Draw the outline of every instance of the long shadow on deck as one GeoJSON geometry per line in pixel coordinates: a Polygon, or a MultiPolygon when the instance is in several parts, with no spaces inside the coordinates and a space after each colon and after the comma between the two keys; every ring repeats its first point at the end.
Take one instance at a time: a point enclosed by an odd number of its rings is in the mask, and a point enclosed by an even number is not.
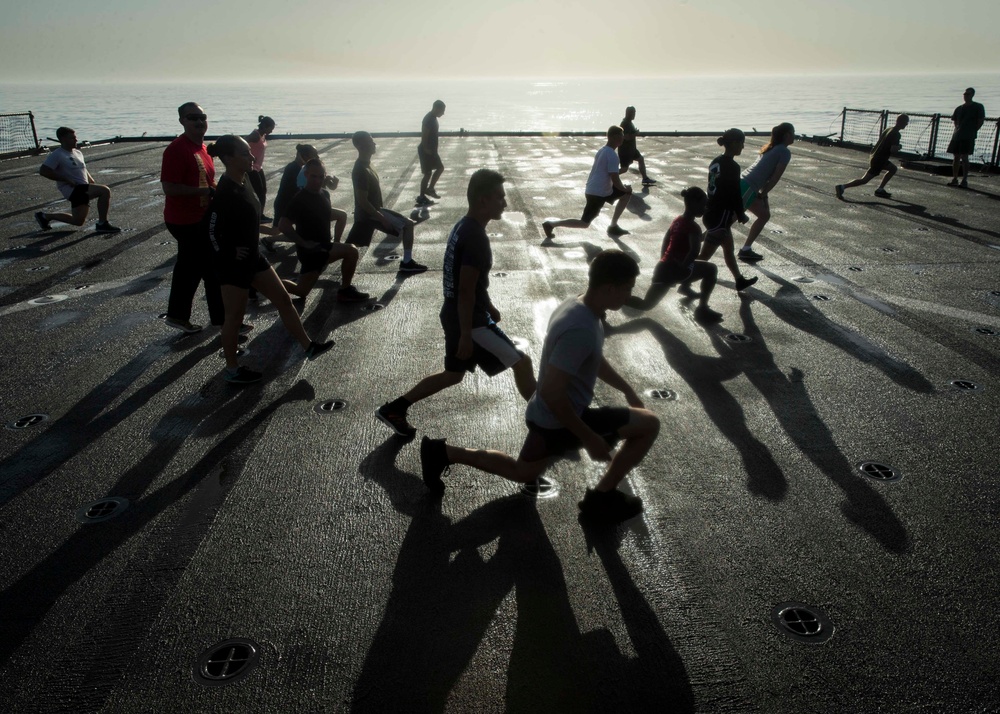
{"type": "Polygon", "coordinates": [[[360,474],[385,488],[396,508],[413,518],[400,549],[387,606],[354,689],[352,710],[358,712],[442,712],[448,706],[450,693],[477,653],[498,668],[506,668],[505,710],[509,712],[601,712],[621,710],[625,700],[645,711],[693,711],[693,696],[684,666],[649,606],[632,581],[614,548],[598,538],[600,554],[622,607],[622,613],[639,657],[624,658],[606,629],[582,634],[570,605],[561,563],[540,520],[535,502],[518,494],[491,502],[455,524],[440,512],[440,499],[423,496],[419,478],[394,467],[401,440],[391,438],[361,462],[360,474]],[[512,592],[517,613],[513,631],[493,625],[499,609],[512,592]],[[480,651],[487,631],[506,641],[512,636],[510,651],[480,651]]]}

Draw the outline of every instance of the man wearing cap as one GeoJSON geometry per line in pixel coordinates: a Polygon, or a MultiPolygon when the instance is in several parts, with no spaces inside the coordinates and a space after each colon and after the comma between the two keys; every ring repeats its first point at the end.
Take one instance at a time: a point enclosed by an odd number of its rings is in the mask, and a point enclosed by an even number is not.
{"type": "Polygon", "coordinates": [[[967,180],[969,172],[969,155],[975,152],[976,137],[979,129],[985,121],[985,109],[983,105],[973,101],[975,89],[970,87],[965,90],[963,96],[964,102],[955,109],[951,118],[955,127],[953,136],[946,151],[953,154],[953,180],[947,185],[968,188],[967,180]],[[959,182],[959,170],[961,164],[962,174],[961,184],[959,182]]]}

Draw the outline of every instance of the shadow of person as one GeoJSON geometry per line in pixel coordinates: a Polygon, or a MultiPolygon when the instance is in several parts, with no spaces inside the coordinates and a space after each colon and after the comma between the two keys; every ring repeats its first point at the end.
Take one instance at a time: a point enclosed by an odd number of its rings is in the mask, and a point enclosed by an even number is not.
{"type": "Polygon", "coordinates": [[[584,639],[592,639],[594,647],[583,647],[592,656],[597,656],[592,663],[595,671],[604,672],[597,684],[599,691],[616,704],[608,709],[617,711],[685,713],[695,711],[694,697],[684,662],[672,644],[659,619],[646,598],[635,583],[619,553],[620,538],[618,529],[592,524],[581,518],[580,523],[589,551],[596,552],[606,572],[620,609],[632,649],[637,655],[633,658],[622,657],[609,632],[602,630],[584,635],[584,639]]]}
{"type": "Polygon", "coordinates": [[[546,248],[581,249],[584,251],[588,265],[604,248],[587,240],[564,243],[558,243],[553,239],[547,239],[541,243],[541,247],[546,248]]]}
{"type": "Polygon", "coordinates": [[[842,200],[857,205],[878,207],[888,209],[892,209],[923,219],[944,225],[952,228],[984,234],[996,239],[1000,239],[1000,232],[993,230],[972,227],[953,217],[928,212],[927,207],[923,205],[910,202],[895,198],[882,201],[842,200]]]}
{"type": "Polygon", "coordinates": [[[649,194],[649,186],[644,186],[640,192],[633,191],[627,207],[627,211],[645,221],[653,221],[652,217],[649,215],[650,205],[646,202],[644,197],[649,194]]]}
{"type": "MultiPolygon", "coordinates": [[[[172,566],[155,568],[156,587],[145,587],[113,622],[111,618],[92,625],[99,647],[85,637],[88,662],[115,660],[133,652],[169,597],[211,525],[212,517],[236,481],[255,444],[252,436],[263,428],[280,407],[291,402],[312,400],[315,396],[312,386],[301,380],[248,419],[210,449],[187,472],[151,493],[144,493],[179,452],[182,445],[200,421],[184,413],[180,406],[163,418],[174,422],[169,430],[138,463],[126,471],[108,491],[108,495],[128,498],[132,505],[114,520],[79,527],[67,540],[24,573],[0,595],[0,665],[5,663],[66,590],[130,539],[148,527],[164,510],[215,474],[219,480],[212,485],[212,502],[197,526],[172,522],[152,527],[168,529],[160,538],[151,533],[149,541],[172,566]]],[[[229,407],[221,403],[214,408],[241,409],[238,397],[229,407]]],[[[156,553],[150,553],[145,562],[157,563],[156,553]]],[[[107,677],[108,693],[115,686],[107,677]]]]}
{"type": "MultiPolygon", "coordinates": [[[[753,340],[742,345],[738,356],[732,356],[742,363],[744,375],[765,399],[781,427],[795,445],[813,464],[816,468],[844,492],[846,500],[840,509],[849,520],[879,542],[885,549],[895,553],[908,552],[909,539],[905,528],[881,495],[872,488],[842,453],[829,428],[820,417],[809,394],[804,373],[794,367],[787,376],[778,368],[753,315],[750,301],[743,301],[739,307],[744,333],[753,340]]],[[[717,334],[712,334],[713,344],[720,354],[732,353],[717,334]]]]}
{"type": "Polygon", "coordinates": [[[519,494],[492,501],[455,523],[441,513],[441,501],[426,494],[411,496],[420,478],[397,469],[394,460],[403,445],[387,440],[360,463],[359,473],[386,489],[395,508],[412,519],[401,546],[392,579],[393,588],[354,689],[351,708],[356,712],[441,712],[455,703],[450,694],[475,657],[488,658],[497,669],[506,667],[505,710],[512,712],[604,712],[617,709],[622,696],[614,680],[601,693],[595,683],[609,681],[607,672],[623,671],[629,665],[606,633],[582,635],[572,610],[561,565],[532,500],[519,494]],[[512,593],[517,616],[513,629],[502,627],[492,637],[512,636],[509,654],[494,648],[482,651],[485,637],[503,605],[512,593]]]}
{"type": "Polygon", "coordinates": [[[636,262],[641,264],[642,260],[641,256],[637,253],[629,246],[622,241],[620,237],[616,236],[610,236],[611,240],[618,246],[618,248],[628,255],[633,258],[636,262]]]}
{"type": "MultiPolygon", "coordinates": [[[[739,452],[747,478],[749,492],[772,501],[782,500],[787,492],[787,480],[766,445],[756,438],[747,425],[746,416],[741,405],[724,386],[724,382],[736,377],[744,371],[734,360],[720,352],[719,358],[695,354],[685,343],[652,318],[641,317],[614,327],[614,334],[647,331],[660,343],[668,364],[687,384],[701,402],[706,413],[718,430],[739,452]]],[[[712,440],[706,439],[707,446],[712,440]]]]}
{"type": "Polygon", "coordinates": [[[839,325],[830,320],[803,292],[797,285],[757,265],[758,270],[780,286],[773,297],[753,287],[746,291],[757,301],[772,311],[775,316],[797,329],[819,338],[853,358],[877,368],[898,385],[922,394],[932,394],[936,389],[920,372],[905,362],[894,357],[862,335],[839,325]]]}

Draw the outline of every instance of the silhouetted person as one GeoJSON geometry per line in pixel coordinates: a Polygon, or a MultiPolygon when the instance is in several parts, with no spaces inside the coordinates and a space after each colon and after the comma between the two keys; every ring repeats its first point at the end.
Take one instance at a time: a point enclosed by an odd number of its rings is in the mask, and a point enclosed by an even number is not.
{"type": "Polygon", "coordinates": [[[644,157],[638,150],[636,140],[639,132],[634,123],[636,112],[635,106],[628,106],[625,112],[625,116],[621,122],[621,126],[624,132],[624,139],[618,150],[620,162],[620,174],[625,174],[633,161],[637,162],[642,179],[642,185],[651,185],[657,182],[648,177],[644,157]]]}
{"type": "Polygon", "coordinates": [[[891,162],[890,157],[899,151],[901,144],[901,131],[909,124],[909,117],[904,114],[899,114],[896,119],[894,126],[884,130],[870,155],[869,167],[863,176],[848,183],[834,187],[838,198],[843,198],[845,189],[867,184],[884,170],[886,172],[874,194],[879,197],[888,198],[892,195],[884,189],[898,169],[896,165],[891,162]]]}
{"type": "Polygon", "coordinates": [[[441,198],[434,189],[444,169],[443,163],[439,154],[439,118],[445,114],[446,104],[440,100],[436,100],[433,104],[431,111],[426,114],[422,122],[421,131],[421,140],[418,146],[417,151],[421,167],[422,177],[419,195],[417,199],[417,205],[429,205],[433,202],[426,197],[441,198]]]}
{"type": "Polygon", "coordinates": [[[974,153],[977,134],[985,120],[985,109],[983,105],[973,101],[975,89],[970,87],[965,90],[963,96],[964,102],[955,109],[951,118],[954,126],[954,133],[946,151],[953,154],[953,180],[947,185],[968,188],[967,180],[969,172],[969,156],[974,153]],[[962,179],[960,184],[958,179],[960,167],[962,172],[962,179]]]}
{"type": "Polygon", "coordinates": [[[779,181],[791,158],[791,154],[788,148],[795,140],[794,126],[789,123],[783,123],[773,127],[770,139],[761,150],[757,160],[743,172],[741,179],[741,190],[745,208],[757,217],[750,227],[744,246],[740,250],[738,256],[740,260],[750,262],[761,260],[763,256],[753,251],[752,245],[770,218],[768,195],[779,181]]]}

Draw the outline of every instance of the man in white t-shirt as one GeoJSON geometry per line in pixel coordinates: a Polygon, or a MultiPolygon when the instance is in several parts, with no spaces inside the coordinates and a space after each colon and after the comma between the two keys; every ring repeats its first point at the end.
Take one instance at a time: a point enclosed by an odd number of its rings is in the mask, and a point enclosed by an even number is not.
{"type": "Polygon", "coordinates": [[[118,233],[121,229],[109,223],[108,216],[111,192],[108,186],[96,184],[86,167],[82,152],[77,147],[77,138],[74,130],[66,127],[59,127],[56,134],[61,146],[51,152],[40,168],[39,173],[45,178],[55,181],[60,192],[71,204],[72,213],[47,213],[40,211],[33,214],[42,231],[49,230],[51,221],[58,221],[77,226],[83,226],[89,212],[89,202],[95,198],[98,202],[99,219],[94,229],[100,233],[118,233]]]}
{"type": "Polygon", "coordinates": [[[546,241],[554,238],[554,229],[558,227],[571,228],[588,228],[606,203],[616,203],[611,223],[607,230],[609,236],[626,235],[630,232],[618,226],[618,220],[627,206],[632,194],[631,185],[623,185],[619,176],[620,165],[617,151],[624,139],[624,130],[619,126],[611,126],[607,133],[607,144],[597,152],[591,172],[586,185],[586,204],[581,219],[563,219],[543,222],[546,241]]]}

